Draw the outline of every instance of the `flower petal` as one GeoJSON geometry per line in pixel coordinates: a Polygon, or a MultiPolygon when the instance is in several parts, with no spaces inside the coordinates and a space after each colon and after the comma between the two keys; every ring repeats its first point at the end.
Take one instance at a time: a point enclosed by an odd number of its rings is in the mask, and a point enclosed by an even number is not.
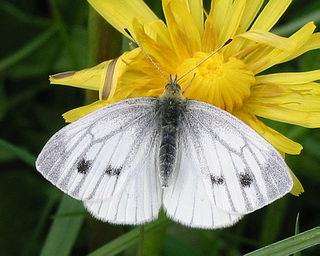
{"type": "Polygon", "coordinates": [[[190,57],[196,52],[201,51],[201,41],[200,32],[190,12],[189,11],[185,1],[181,0],[163,0],[163,9],[165,16],[169,33],[172,41],[173,48],[179,58],[182,59],[190,57]]]}
{"type": "Polygon", "coordinates": [[[302,84],[309,83],[315,81],[320,80],[320,70],[313,70],[315,71],[303,72],[298,72],[282,73],[270,74],[266,75],[256,76],[256,80],[257,84],[302,84]]]}
{"type": "Polygon", "coordinates": [[[305,84],[291,84],[293,85],[269,84],[265,85],[261,84],[252,87],[251,96],[247,102],[247,106],[251,109],[249,110],[256,115],[266,118],[278,121],[302,126],[312,128],[320,127],[320,86],[316,83],[309,83],[305,84]]]}
{"type": "Polygon", "coordinates": [[[135,36],[133,32],[132,22],[134,18],[138,19],[142,23],[146,23],[158,20],[158,18],[142,0],[109,0],[105,1],[101,0],[88,0],[92,7],[109,23],[119,31],[127,37],[129,36],[125,33],[124,28],[126,28],[135,36]]]}
{"type": "Polygon", "coordinates": [[[265,44],[274,48],[276,48],[288,51],[289,50],[294,50],[296,47],[296,43],[295,45],[294,41],[284,37],[279,36],[269,32],[264,31],[252,30],[251,30],[246,32],[239,35],[237,36],[242,37],[251,40],[255,42],[265,44]]]}
{"type": "Polygon", "coordinates": [[[254,129],[278,150],[281,152],[285,152],[287,154],[291,154],[295,155],[300,154],[300,153],[303,148],[300,144],[291,140],[280,133],[269,127],[259,120],[252,114],[250,114],[249,110],[251,109],[247,110],[242,109],[241,111],[234,113],[235,116],[242,120],[254,129]]]}
{"type": "Polygon", "coordinates": [[[189,11],[191,14],[200,32],[200,34],[202,34],[204,29],[204,16],[203,1],[201,0],[185,0],[188,7],[189,11]]]}
{"type": "Polygon", "coordinates": [[[296,196],[300,196],[304,191],[304,189],[302,185],[298,179],[293,172],[289,169],[290,171],[291,176],[293,180],[293,187],[291,191],[289,192],[293,195],[296,196]]]}
{"type": "Polygon", "coordinates": [[[141,54],[141,49],[137,48],[129,52],[126,52],[123,54],[118,58],[111,61],[109,65],[105,68],[103,75],[102,73],[99,89],[99,99],[101,100],[105,100],[113,98],[115,91],[116,91],[119,80],[119,79],[126,71],[131,62],[140,54],[141,54]]]}
{"type": "Polygon", "coordinates": [[[297,57],[309,51],[317,49],[320,49],[320,33],[313,33],[306,42],[292,54],[283,60],[283,62],[286,62],[296,58],[297,57]]]}
{"type": "Polygon", "coordinates": [[[94,90],[99,90],[100,86],[100,84],[103,74],[108,67],[112,61],[113,60],[109,60],[101,63],[93,67],[78,71],[70,71],[51,75],[49,79],[51,84],[59,84],[72,86],[85,89],[94,90]]]}
{"type": "Polygon", "coordinates": [[[208,52],[220,46],[235,35],[241,21],[246,5],[246,0],[238,0],[234,1],[230,0],[225,0],[223,1],[212,1],[211,9],[206,21],[204,34],[202,40],[203,45],[202,50],[208,52]]]}
{"type": "Polygon", "coordinates": [[[88,105],[82,106],[78,108],[73,109],[63,114],[63,118],[64,118],[66,122],[73,122],[86,115],[107,105],[108,103],[109,102],[102,100],[100,100],[88,105]]]}
{"type": "Polygon", "coordinates": [[[242,19],[246,4],[246,0],[237,0],[233,2],[224,18],[223,28],[222,26],[218,39],[217,45],[219,46],[224,44],[228,39],[233,38],[237,30],[242,19]]]}
{"type": "Polygon", "coordinates": [[[259,15],[254,23],[251,28],[252,30],[256,30],[269,31],[277,22],[281,17],[288,7],[291,4],[292,0],[270,0],[259,15]]]}
{"type": "Polygon", "coordinates": [[[112,98],[118,82],[119,77],[126,71],[126,69],[133,59],[135,59],[140,52],[142,51],[138,48],[128,52],[126,52],[119,57],[115,59],[106,61],[99,64],[91,68],[86,69],[78,71],[70,71],[56,74],[50,76],[50,84],[58,84],[67,85],[80,88],[99,91],[99,99],[107,99],[112,98]]]}
{"type": "Polygon", "coordinates": [[[246,6],[244,11],[245,15],[242,15],[242,19],[239,25],[238,29],[237,34],[239,34],[247,30],[255,18],[260,9],[264,2],[264,0],[247,0],[246,2],[246,6]]]}
{"type": "Polygon", "coordinates": [[[251,63],[246,62],[250,69],[254,71],[255,74],[259,73],[273,66],[284,62],[298,51],[300,47],[306,43],[310,38],[312,34],[316,27],[312,21],[304,26],[290,37],[289,39],[293,41],[297,47],[293,51],[292,49],[284,50],[275,49],[265,54],[261,58],[261,54],[256,54],[255,58],[251,58],[251,63]]]}
{"type": "Polygon", "coordinates": [[[133,23],[134,25],[134,30],[136,34],[137,39],[147,53],[148,55],[152,56],[154,60],[158,62],[162,69],[170,74],[175,72],[175,69],[177,65],[178,60],[178,56],[177,56],[175,51],[171,47],[171,45],[168,45],[167,42],[161,40],[157,37],[153,38],[146,33],[146,29],[150,30],[150,24],[147,25],[147,27],[142,25],[135,19],[133,23]]]}

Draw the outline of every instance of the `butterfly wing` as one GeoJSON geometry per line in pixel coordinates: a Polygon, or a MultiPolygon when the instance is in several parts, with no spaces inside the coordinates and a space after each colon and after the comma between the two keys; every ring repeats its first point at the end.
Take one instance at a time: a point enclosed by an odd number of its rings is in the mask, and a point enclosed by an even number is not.
{"type": "Polygon", "coordinates": [[[181,128],[182,127],[184,139],[187,141],[186,146],[190,148],[190,158],[195,163],[194,165],[197,170],[193,175],[200,173],[209,198],[215,207],[233,214],[245,214],[256,210],[276,200],[292,190],[293,182],[287,165],[279,153],[263,138],[252,129],[241,121],[224,111],[211,105],[197,101],[190,100],[183,115],[181,128]]]}
{"type": "MultiPolygon", "coordinates": [[[[145,155],[145,158],[136,166],[135,173],[131,174],[126,183],[119,192],[115,194],[110,198],[96,201],[85,201],[84,204],[88,211],[97,218],[109,222],[119,224],[141,224],[157,218],[159,210],[161,206],[161,187],[159,177],[156,172],[157,168],[155,159],[157,146],[157,135],[155,131],[148,131],[144,134],[148,150],[145,155]]],[[[96,196],[101,199],[105,193],[104,189],[109,189],[101,187],[97,189],[101,194],[96,196]]]]}
{"type": "Polygon", "coordinates": [[[37,159],[36,164],[36,168],[46,178],[63,191],[73,197],[81,200],[100,201],[122,192],[128,181],[134,177],[138,177],[139,169],[142,163],[147,163],[154,168],[155,158],[154,153],[150,154],[155,146],[158,137],[157,126],[157,121],[156,98],[138,98],[126,100],[106,107],[96,111],[63,128],[54,135],[46,144],[37,159]]]}
{"type": "Polygon", "coordinates": [[[185,133],[187,129],[183,129],[180,134],[180,143],[179,145],[180,151],[178,168],[175,171],[168,187],[164,188],[163,197],[163,206],[167,214],[170,218],[187,226],[198,228],[212,229],[225,227],[232,225],[241,219],[242,215],[238,214],[232,214],[220,209],[215,205],[213,204],[209,194],[207,193],[205,183],[200,169],[198,163],[194,160],[195,156],[194,147],[190,147],[190,140],[189,135],[185,133]]]}

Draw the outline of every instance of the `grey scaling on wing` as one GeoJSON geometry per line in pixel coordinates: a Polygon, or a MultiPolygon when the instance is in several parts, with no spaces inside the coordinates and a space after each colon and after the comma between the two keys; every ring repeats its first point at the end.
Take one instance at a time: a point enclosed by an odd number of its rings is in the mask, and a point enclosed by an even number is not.
{"type": "Polygon", "coordinates": [[[189,100],[182,118],[182,125],[181,125],[183,140],[187,141],[186,145],[191,153],[193,159],[196,163],[197,168],[194,172],[202,177],[205,186],[211,200],[217,207],[231,213],[244,214],[254,211],[264,206],[281,197],[292,190],[293,182],[289,170],[284,160],[274,147],[247,125],[227,112],[213,106],[209,104],[193,100],[189,100]]]}
{"type": "MultiPolygon", "coordinates": [[[[150,138],[145,138],[146,134],[155,131],[157,128],[158,113],[156,107],[156,98],[147,97],[149,98],[138,98],[125,100],[98,110],[66,126],[56,133],[46,144],[37,159],[36,164],[37,170],[41,172],[46,178],[63,191],[75,198],[83,200],[98,200],[109,197],[113,194],[122,189],[130,175],[134,175],[136,167],[145,157],[151,146],[156,147],[156,139],[150,144],[150,138]],[[106,187],[105,193],[99,194],[96,192],[102,187],[106,187]],[[107,169],[113,167],[113,169],[107,169]]],[[[152,136],[158,136],[157,133],[152,136]]]]}

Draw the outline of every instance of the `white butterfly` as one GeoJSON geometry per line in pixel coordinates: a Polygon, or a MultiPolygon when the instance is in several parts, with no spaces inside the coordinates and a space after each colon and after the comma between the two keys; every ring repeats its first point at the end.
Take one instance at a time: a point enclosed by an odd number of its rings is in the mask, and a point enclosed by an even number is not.
{"type": "Polygon", "coordinates": [[[278,152],[264,139],[248,126],[230,114],[209,104],[183,98],[176,77],[170,80],[162,97],[143,97],[124,100],[98,110],[61,129],[49,140],[41,152],[36,162],[37,169],[46,178],[63,191],[74,198],[84,201],[84,205],[94,217],[108,222],[120,224],[140,224],[156,219],[162,206],[169,218],[188,226],[212,229],[229,226],[237,222],[242,216],[258,209],[283,196],[291,190],[293,182],[286,164],[278,152]]]}

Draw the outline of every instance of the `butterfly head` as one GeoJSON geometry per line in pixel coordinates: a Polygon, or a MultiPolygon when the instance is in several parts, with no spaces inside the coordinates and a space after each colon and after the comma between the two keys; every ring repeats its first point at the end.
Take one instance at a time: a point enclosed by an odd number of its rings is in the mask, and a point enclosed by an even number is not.
{"type": "Polygon", "coordinates": [[[174,97],[183,98],[183,97],[182,93],[181,88],[177,81],[177,75],[170,75],[169,83],[165,86],[165,90],[163,96],[168,97],[174,97]]]}

